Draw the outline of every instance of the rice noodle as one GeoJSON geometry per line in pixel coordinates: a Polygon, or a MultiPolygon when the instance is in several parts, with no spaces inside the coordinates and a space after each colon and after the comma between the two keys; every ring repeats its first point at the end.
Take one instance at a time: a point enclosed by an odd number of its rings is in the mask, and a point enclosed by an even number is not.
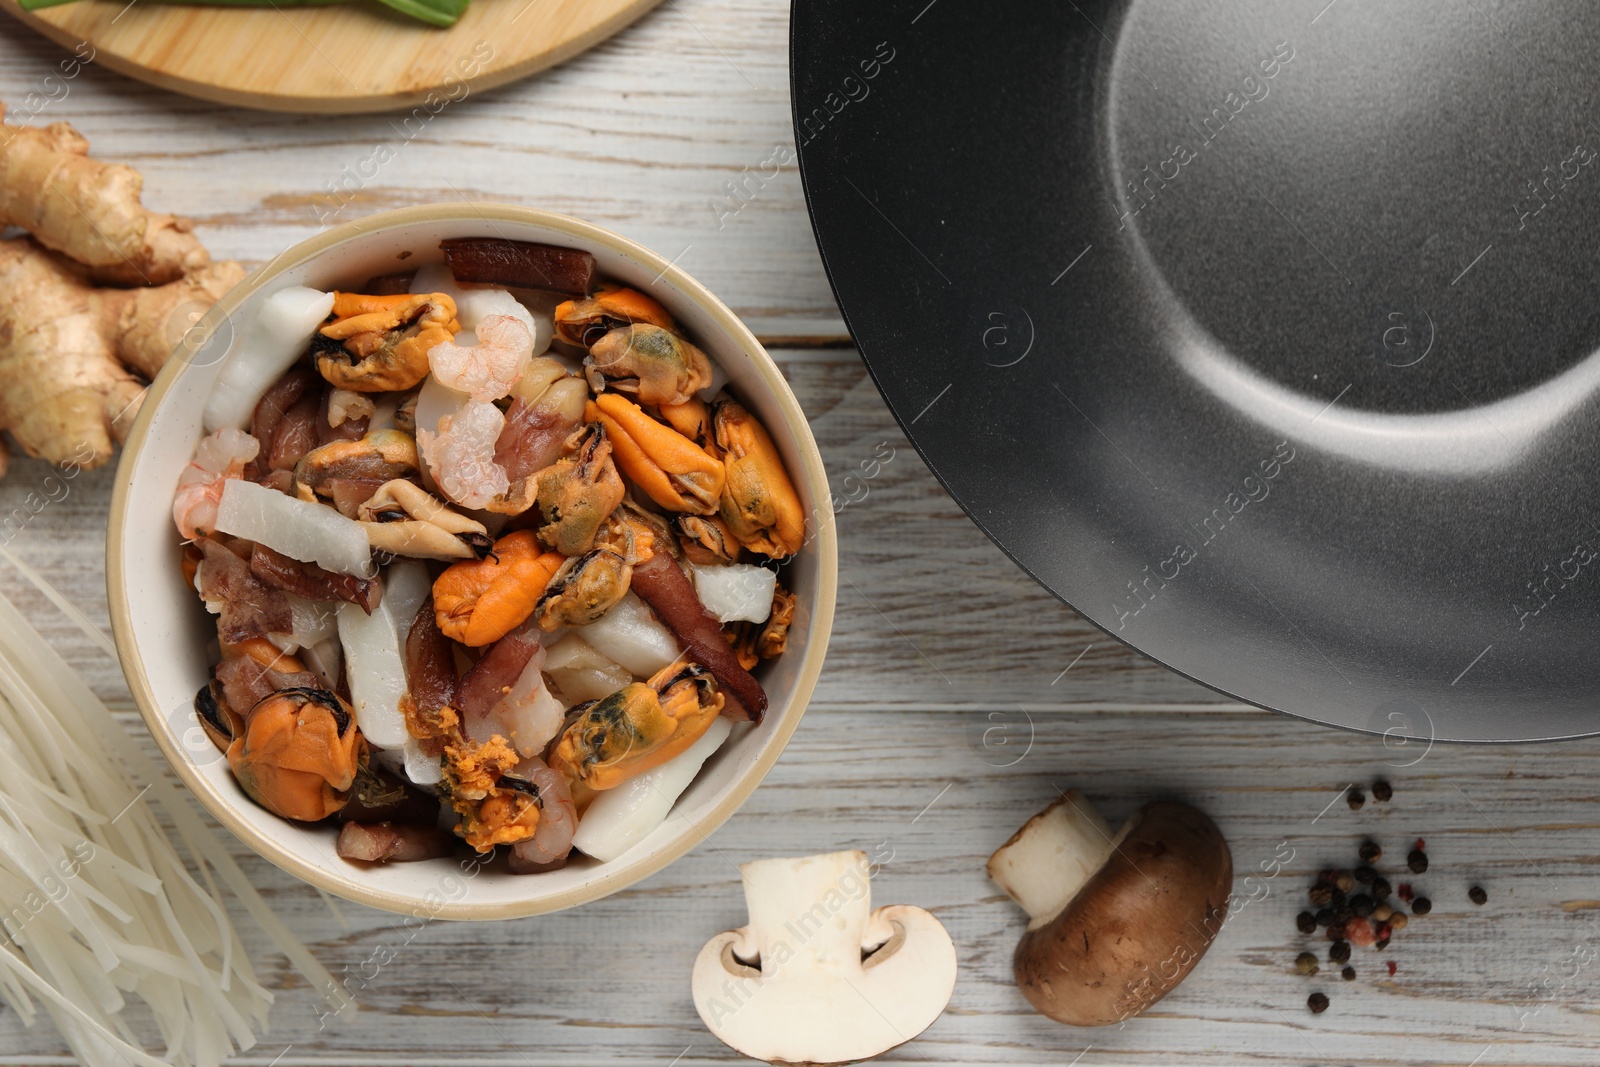
{"type": "MultiPolygon", "coordinates": [[[[91,1067],[215,1065],[256,1043],[274,996],[258,982],[216,886],[218,878],[314,987],[339,998],[333,1009],[351,1006],[328,974],[268,907],[204,820],[81,680],[4,596],[0,596],[0,997],[30,1024],[44,1007],[81,1063],[91,1067]],[[144,1001],[166,1047],[160,1058],[140,1048],[121,1011],[132,998],[144,1001]],[[157,821],[157,807],[171,820],[183,857],[157,821]]],[[[98,643],[106,644],[105,635],[38,575],[0,546],[2,553],[98,643]]]]}

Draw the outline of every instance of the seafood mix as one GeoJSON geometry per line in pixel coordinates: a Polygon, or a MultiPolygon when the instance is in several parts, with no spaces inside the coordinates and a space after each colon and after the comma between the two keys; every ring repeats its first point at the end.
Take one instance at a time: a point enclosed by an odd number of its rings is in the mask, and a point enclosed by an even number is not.
{"type": "Polygon", "coordinates": [[[336,828],[339,855],[368,863],[430,859],[465,844],[483,854],[505,845],[511,872],[559,869],[574,851],[611,860],[650,832],[738,723],[759,724],[768,700],[753,670],[783,653],[796,606],[782,570],[806,539],[802,504],[767,429],[723,387],[721,372],[650,295],[600,279],[587,252],[499,239],[444,241],[445,263],[367,281],[360,293],[290,288],[271,295],[238,339],[205,410],[206,434],[179,479],[172,513],[182,539],[184,573],[217,623],[214,675],[194,701],[198,719],[249,797],[284,818],[336,828]]]}

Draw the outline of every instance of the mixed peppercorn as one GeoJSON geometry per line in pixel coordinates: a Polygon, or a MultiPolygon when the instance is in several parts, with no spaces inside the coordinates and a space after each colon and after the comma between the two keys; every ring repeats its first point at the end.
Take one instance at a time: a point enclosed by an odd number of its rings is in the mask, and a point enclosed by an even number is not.
{"type": "MultiPolygon", "coordinates": [[[[1309,907],[1296,915],[1296,928],[1302,935],[1314,935],[1320,928],[1329,942],[1328,962],[1341,966],[1340,977],[1347,982],[1355,979],[1357,972],[1350,962],[1354,946],[1385,950],[1395,934],[1408,926],[1410,916],[1402,907],[1409,907],[1410,915],[1427,916],[1434,906],[1430,898],[1417,893],[1409,881],[1393,885],[1376,869],[1384,853],[1378,842],[1366,838],[1356,850],[1360,864],[1350,870],[1331,868],[1321,870],[1307,892],[1309,907]]],[[[1425,874],[1430,867],[1425,841],[1418,837],[1405,857],[1406,869],[1413,875],[1425,874]]],[[[1295,973],[1311,977],[1321,972],[1317,954],[1303,950],[1294,960],[1295,973]]],[[[1371,798],[1386,803],[1394,797],[1391,783],[1381,779],[1370,786],[1371,798]]],[[[1312,1013],[1320,1014],[1328,1009],[1331,1000],[1319,990],[1309,995],[1307,1005],[1312,1013]]],[[[1367,792],[1354,785],[1345,794],[1350,810],[1359,810],[1366,804],[1367,792]]],[[[1481,886],[1472,885],[1467,896],[1477,906],[1487,903],[1487,893],[1481,886]]],[[[1390,977],[1398,972],[1395,960],[1385,961],[1390,977]]]]}

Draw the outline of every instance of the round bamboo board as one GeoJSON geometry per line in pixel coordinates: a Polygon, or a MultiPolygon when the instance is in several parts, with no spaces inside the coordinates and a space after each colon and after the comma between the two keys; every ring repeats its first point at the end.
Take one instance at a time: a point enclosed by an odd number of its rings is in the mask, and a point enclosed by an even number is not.
{"type": "Polygon", "coordinates": [[[328,114],[423,108],[432,113],[469,95],[528,75],[568,59],[622,29],[661,0],[474,0],[456,26],[442,30],[395,14],[375,3],[359,2],[320,7],[214,7],[156,3],[151,0],[89,0],[24,13],[13,0],[0,0],[0,8],[94,63],[163,88],[222,103],[269,110],[328,114]]]}

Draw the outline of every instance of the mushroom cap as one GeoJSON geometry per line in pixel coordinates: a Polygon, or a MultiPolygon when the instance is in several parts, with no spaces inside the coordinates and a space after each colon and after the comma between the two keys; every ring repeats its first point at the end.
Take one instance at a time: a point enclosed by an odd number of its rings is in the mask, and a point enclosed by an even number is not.
{"type": "Polygon", "coordinates": [[[1014,955],[1014,975],[1019,988],[1038,1011],[1060,1022],[1082,1026],[1109,1025],[1141,1013],[1177,986],[1200,961],[1226,918],[1232,880],[1232,858],[1226,841],[1210,817],[1181,801],[1161,800],[1146,805],[1129,818],[1111,855],[1055,918],[1025,933],[1014,955]]]}

